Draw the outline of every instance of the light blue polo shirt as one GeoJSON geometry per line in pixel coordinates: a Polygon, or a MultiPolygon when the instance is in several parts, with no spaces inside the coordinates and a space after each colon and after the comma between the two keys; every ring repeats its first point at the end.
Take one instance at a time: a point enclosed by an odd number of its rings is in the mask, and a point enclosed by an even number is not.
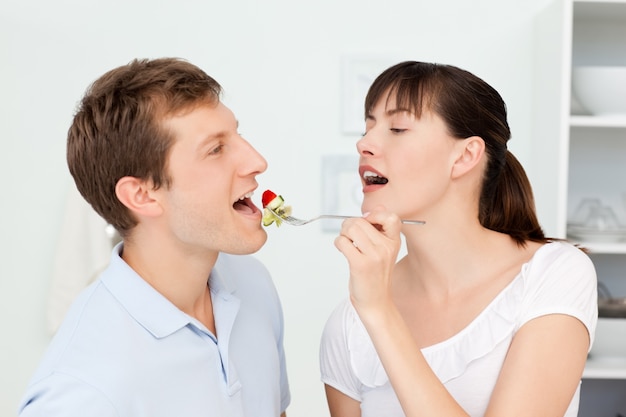
{"type": "Polygon", "coordinates": [[[52,341],[19,406],[20,417],[106,417],[186,417],[229,416],[277,417],[287,408],[290,398],[283,345],[283,319],[281,305],[269,273],[261,263],[251,256],[220,255],[209,280],[218,339],[200,322],[181,311],[135,273],[119,256],[121,244],[114,249],[110,264],[97,280],[77,298],[52,341]]]}

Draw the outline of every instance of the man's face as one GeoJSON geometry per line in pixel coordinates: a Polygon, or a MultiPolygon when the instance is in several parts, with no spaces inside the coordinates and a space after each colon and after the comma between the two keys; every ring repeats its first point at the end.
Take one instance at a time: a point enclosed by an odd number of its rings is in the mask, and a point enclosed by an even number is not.
{"type": "Polygon", "coordinates": [[[258,186],[255,177],[267,168],[266,160],[238,133],[238,124],[231,110],[220,102],[216,104],[199,106],[188,112],[171,117],[164,122],[165,127],[171,130],[175,138],[166,168],[172,180],[170,188],[158,190],[164,208],[167,225],[175,244],[180,244],[185,250],[198,251],[210,250],[236,254],[254,253],[265,243],[267,236],[261,225],[262,212],[252,203],[249,197],[258,186]]]}

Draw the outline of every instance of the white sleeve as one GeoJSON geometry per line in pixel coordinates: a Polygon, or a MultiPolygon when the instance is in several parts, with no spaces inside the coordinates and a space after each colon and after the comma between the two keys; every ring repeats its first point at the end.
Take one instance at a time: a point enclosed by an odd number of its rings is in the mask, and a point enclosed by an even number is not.
{"type": "Polygon", "coordinates": [[[346,315],[349,310],[350,305],[350,301],[346,300],[337,307],[331,314],[323,330],[320,347],[320,370],[322,382],[336,389],[350,397],[358,401],[363,401],[359,392],[360,382],[352,370],[350,356],[346,326],[346,315]]]}
{"type": "Polygon", "coordinates": [[[579,249],[568,243],[557,242],[550,244],[550,248],[530,263],[526,276],[526,285],[522,311],[518,322],[520,328],[524,323],[541,316],[551,314],[564,314],[572,316],[579,320],[586,326],[592,342],[594,337],[596,328],[598,311],[597,302],[597,282],[596,271],[590,258],[579,249]]]}

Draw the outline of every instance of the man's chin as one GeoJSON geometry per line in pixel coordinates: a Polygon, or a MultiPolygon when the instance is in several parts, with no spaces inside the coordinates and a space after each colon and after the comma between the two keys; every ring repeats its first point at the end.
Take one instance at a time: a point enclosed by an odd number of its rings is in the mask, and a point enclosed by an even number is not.
{"type": "Polygon", "coordinates": [[[236,255],[247,255],[255,253],[259,251],[264,245],[266,243],[268,238],[267,233],[263,228],[258,228],[260,229],[246,236],[241,238],[230,250],[222,250],[222,252],[231,254],[236,255]]]}

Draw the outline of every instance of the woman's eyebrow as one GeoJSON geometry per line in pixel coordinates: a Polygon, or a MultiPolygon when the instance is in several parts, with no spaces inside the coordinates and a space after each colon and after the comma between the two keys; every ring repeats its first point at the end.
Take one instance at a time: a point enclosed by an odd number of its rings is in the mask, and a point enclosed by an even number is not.
{"type": "Polygon", "coordinates": [[[408,109],[402,108],[393,108],[395,109],[390,109],[386,110],[386,114],[389,116],[391,116],[396,114],[403,113],[412,114],[412,111],[408,109]]]}
{"type": "MultiPolygon", "coordinates": [[[[404,113],[408,115],[412,115],[413,113],[411,110],[402,108],[392,108],[394,109],[389,109],[385,111],[385,115],[387,116],[391,116],[404,113]]],[[[366,120],[369,120],[376,121],[376,118],[372,114],[368,112],[365,117],[366,120]]]]}

